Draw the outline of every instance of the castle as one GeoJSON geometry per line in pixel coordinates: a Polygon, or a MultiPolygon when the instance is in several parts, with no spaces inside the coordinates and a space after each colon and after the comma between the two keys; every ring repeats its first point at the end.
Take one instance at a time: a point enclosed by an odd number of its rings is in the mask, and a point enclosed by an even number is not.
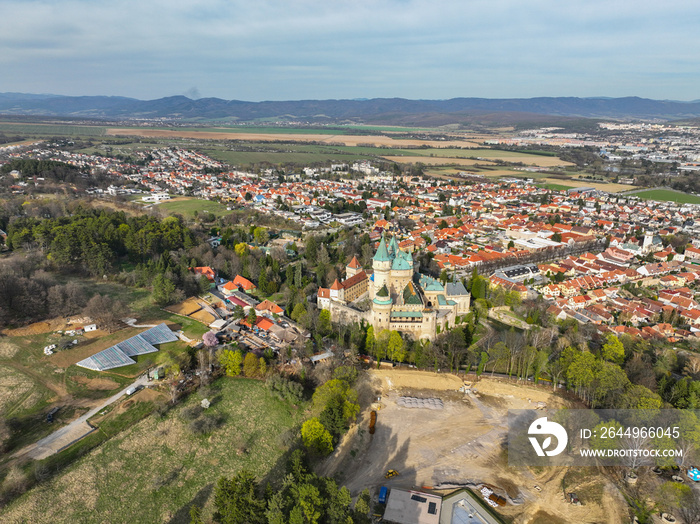
{"type": "Polygon", "coordinates": [[[400,249],[394,236],[388,242],[383,234],[372,262],[373,271],[370,276],[363,270],[355,256],[346,267],[346,279],[341,282],[337,278],[330,288],[319,288],[317,298],[317,307],[330,311],[332,321],[340,323],[367,321],[377,332],[386,329],[409,334],[414,338],[433,340],[438,333],[462,323],[469,310],[470,294],[460,282],[442,284],[437,280],[417,272],[412,255],[400,249]],[[363,311],[352,304],[370,300],[370,310],[363,311]]]}

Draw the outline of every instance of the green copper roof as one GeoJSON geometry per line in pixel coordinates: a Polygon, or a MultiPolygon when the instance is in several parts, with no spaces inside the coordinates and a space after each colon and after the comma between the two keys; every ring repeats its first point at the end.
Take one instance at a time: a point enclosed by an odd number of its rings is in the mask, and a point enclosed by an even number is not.
{"type": "Polygon", "coordinates": [[[386,243],[384,235],[382,235],[381,241],[376,253],[373,259],[374,261],[383,262],[391,261],[391,259],[388,252],[386,243]]]}
{"type": "Polygon", "coordinates": [[[386,285],[383,285],[381,289],[377,292],[377,296],[382,297],[388,297],[389,295],[388,289],[387,289],[386,285]]]}
{"type": "Polygon", "coordinates": [[[376,296],[373,301],[376,304],[381,305],[385,305],[393,303],[391,297],[382,297],[376,296]]]}
{"type": "Polygon", "coordinates": [[[426,275],[420,274],[420,284],[425,291],[436,291],[443,292],[444,288],[441,283],[437,280],[430,277],[426,275]]]}
{"type": "Polygon", "coordinates": [[[391,267],[392,270],[408,270],[412,269],[412,264],[407,261],[405,257],[401,256],[401,251],[399,254],[394,260],[391,267]]]}
{"type": "Polygon", "coordinates": [[[396,235],[392,236],[388,246],[391,253],[392,252],[395,256],[399,250],[398,244],[396,239],[396,235]]]}
{"type": "Polygon", "coordinates": [[[423,305],[420,298],[413,287],[413,284],[409,282],[404,289],[403,294],[404,303],[408,305],[423,305]]]}

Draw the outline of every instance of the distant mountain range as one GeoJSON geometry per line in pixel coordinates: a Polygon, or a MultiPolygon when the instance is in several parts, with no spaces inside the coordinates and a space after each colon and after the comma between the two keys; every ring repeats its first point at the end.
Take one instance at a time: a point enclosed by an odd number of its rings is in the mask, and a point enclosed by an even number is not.
{"type": "Polygon", "coordinates": [[[543,121],[542,116],[570,119],[578,118],[634,120],[678,120],[700,118],[700,101],[686,102],[646,99],[637,97],[607,98],[546,97],[523,99],[456,98],[447,100],[411,100],[399,98],[360,99],[350,100],[315,100],[250,102],[213,98],[191,99],[184,96],[175,96],[152,100],[140,100],[126,97],[41,95],[17,93],[0,93],[0,114],[102,119],[133,119],[234,120],[246,122],[260,120],[286,120],[336,123],[347,122],[383,124],[428,125],[458,124],[473,119],[497,122],[516,121],[543,121]]]}

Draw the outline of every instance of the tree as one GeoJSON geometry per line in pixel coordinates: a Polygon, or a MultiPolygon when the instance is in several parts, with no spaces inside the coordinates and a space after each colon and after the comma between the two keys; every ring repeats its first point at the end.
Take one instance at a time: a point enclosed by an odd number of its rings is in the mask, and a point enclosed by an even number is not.
{"type": "Polygon", "coordinates": [[[371,509],[370,502],[371,504],[371,499],[368,488],[365,488],[360,495],[359,495],[355,505],[355,512],[362,516],[367,517],[371,509]]]}
{"type": "Polygon", "coordinates": [[[303,315],[307,312],[303,304],[299,303],[294,306],[294,308],[290,316],[290,318],[296,322],[299,322],[302,316],[303,315]]]}
{"type": "Polygon", "coordinates": [[[220,352],[218,357],[220,365],[224,368],[227,376],[239,376],[241,372],[241,366],[243,362],[243,353],[239,350],[231,350],[225,349],[220,352]]]}
{"type": "Polygon", "coordinates": [[[243,307],[240,305],[236,305],[234,308],[233,313],[233,317],[236,319],[241,319],[245,317],[245,313],[243,307]]]}
{"type": "Polygon", "coordinates": [[[322,514],[321,511],[323,504],[318,488],[312,484],[308,483],[304,483],[295,486],[296,495],[298,502],[297,508],[301,508],[305,520],[303,521],[309,524],[318,524],[320,518],[322,514]]]}
{"type": "Polygon", "coordinates": [[[477,367],[476,376],[479,377],[483,372],[487,363],[488,363],[489,359],[489,355],[485,352],[481,352],[480,355],[480,359],[479,363],[477,367]]]}
{"type": "Polygon", "coordinates": [[[322,336],[326,336],[331,333],[332,329],[331,320],[331,316],[330,311],[326,310],[322,310],[319,315],[318,320],[317,330],[322,336]]]}
{"type": "Polygon", "coordinates": [[[328,432],[319,419],[314,417],[304,422],[301,429],[302,441],[307,448],[323,456],[330,454],[333,450],[333,440],[332,435],[328,432]]]}
{"type": "Polygon", "coordinates": [[[344,401],[339,395],[331,398],[326,405],[326,406],[319,416],[320,421],[333,437],[333,443],[336,444],[348,428],[348,423],[346,418],[344,415],[344,401]]]}
{"type": "Polygon", "coordinates": [[[210,347],[210,348],[215,346],[218,344],[218,340],[216,335],[217,334],[212,331],[210,331],[205,333],[202,337],[202,340],[206,346],[210,347]]]}
{"type": "Polygon", "coordinates": [[[373,326],[369,326],[367,330],[365,342],[365,351],[369,354],[374,354],[374,349],[375,339],[374,330],[373,326]]]}
{"type": "Polygon", "coordinates": [[[624,346],[615,334],[609,333],[606,338],[607,342],[602,347],[601,353],[604,360],[618,364],[622,364],[625,356],[624,346]]]}
{"type": "Polygon", "coordinates": [[[201,514],[202,512],[200,507],[196,505],[192,505],[190,512],[190,524],[205,524],[201,514]]]}
{"type": "Polygon", "coordinates": [[[334,397],[340,397],[343,401],[343,416],[349,420],[355,418],[360,409],[357,392],[348,383],[343,380],[335,378],[318,387],[312,397],[315,409],[324,409],[334,397]]]}
{"type": "Polygon", "coordinates": [[[388,358],[395,361],[402,362],[406,357],[406,353],[403,340],[399,332],[395,331],[391,331],[387,347],[387,352],[388,358]]]}
{"type": "MultiPolygon", "coordinates": [[[[664,510],[670,513],[676,513],[685,503],[689,503],[694,498],[696,498],[691,488],[686,485],[674,482],[665,482],[659,489],[657,499],[659,506],[664,510]]],[[[693,522],[700,522],[700,519],[697,519],[693,522]]]]}
{"type": "Polygon", "coordinates": [[[252,378],[258,376],[259,372],[259,364],[258,359],[253,352],[246,354],[243,362],[243,366],[244,376],[252,378]]]}
{"type": "Polygon", "coordinates": [[[198,287],[199,291],[201,294],[205,294],[209,292],[211,288],[209,280],[206,276],[202,275],[201,275],[198,280],[198,287]]]}
{"type": "Polygon", "coordinates": [[[267,373],[267,363],[265,359],[266,358],[260,357],[259,360],[259,375],[264,378],[267,373]]]}
{"type": "Polygon", "coordinates": [[[99,326],[99,327],[108,331],[112,331],[121,327],[121,320],[128,312],[126,306],[121,302],[106,295],[94,295],[86,304],[83,314],[93,319],[99,326]]]}
{"type": "Polygon", "coordinates": [[[567,373],[567,379],[576,389],[577,394],[585,400],[590,398],[590,389],[593,383],[599,364],[594,355],[589,352],[580,352],[575,354],[571,363],[568,367],[567,373]]]}
{"type": "Polygon", "coordinates": [[[536,355],[532,366],[533,370],[534,378],[534,383],[537,384],[539,380],[541,373],[546,369],[549,358],[549,354],[543,350],[539,350],[536,355]]]}
{"type": "Polygon", "coordinates": [[[258,287],[262,293],[267,293],[268,284],[267,269],[265,266],[261,266],[258,278],[258,287]]]}
{"type": "Polygon", "coordinates": [[[246,320],[247,322],[251,327],[255,325],[257,321],[257,315],[255,309],[256,308],[250,307],[246,320]]]}
{"type": "Polygon", "coordinates": [[[216,510],[214,517],[215,521],[224,524],[265,524],[265,502],[257,494],[258,487],[252,474],[248,470],[243,470],[231,479],[223,477],[219,479],[215,488],[214,503],[216,510]]]}
{"type": "Polygon", "coordinates": [[[259,245],[265,245],[269,241],[269,237],[268,230],[263,227],[256,227],[254,230],[254,236],[255,242],[259,245]]]}
{"type": "Polygon", "coordinates": [[[592,402],[592,407],[606,407],[610,408],[615,407],[615,403],[626,389],[629,384],[629,380],[623,370],[617,365],[607,362],[602,362],[596,371],[593,384],[594,388],[592,402]]]}
{"type": "Polygon", "coordinates": [[[315,264],[317,260],[318,242],[317,238],[313,235],[308,235],[305,246],[306,247],[305,256],[310,264],[315,264]]]}
{"type": "Polygon", "coordinates": [[[155,304],[162,307],[174,303],[175,295],[176,288],[174,283],[162,274],[157,274],[153,282],[153,287],[152,298],[155,304]]]}

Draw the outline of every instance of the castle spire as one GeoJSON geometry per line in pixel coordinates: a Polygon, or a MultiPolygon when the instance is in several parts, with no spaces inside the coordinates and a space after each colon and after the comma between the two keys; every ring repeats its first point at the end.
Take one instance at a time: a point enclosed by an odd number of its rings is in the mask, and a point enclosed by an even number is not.
{"type": "Polygon", "coordinates": [[[384,234],[382,233],[380,244],[374,257],[373,256],[373,261],[380,262],[390,262],[391,260],[388,251],[384,234]]]}

